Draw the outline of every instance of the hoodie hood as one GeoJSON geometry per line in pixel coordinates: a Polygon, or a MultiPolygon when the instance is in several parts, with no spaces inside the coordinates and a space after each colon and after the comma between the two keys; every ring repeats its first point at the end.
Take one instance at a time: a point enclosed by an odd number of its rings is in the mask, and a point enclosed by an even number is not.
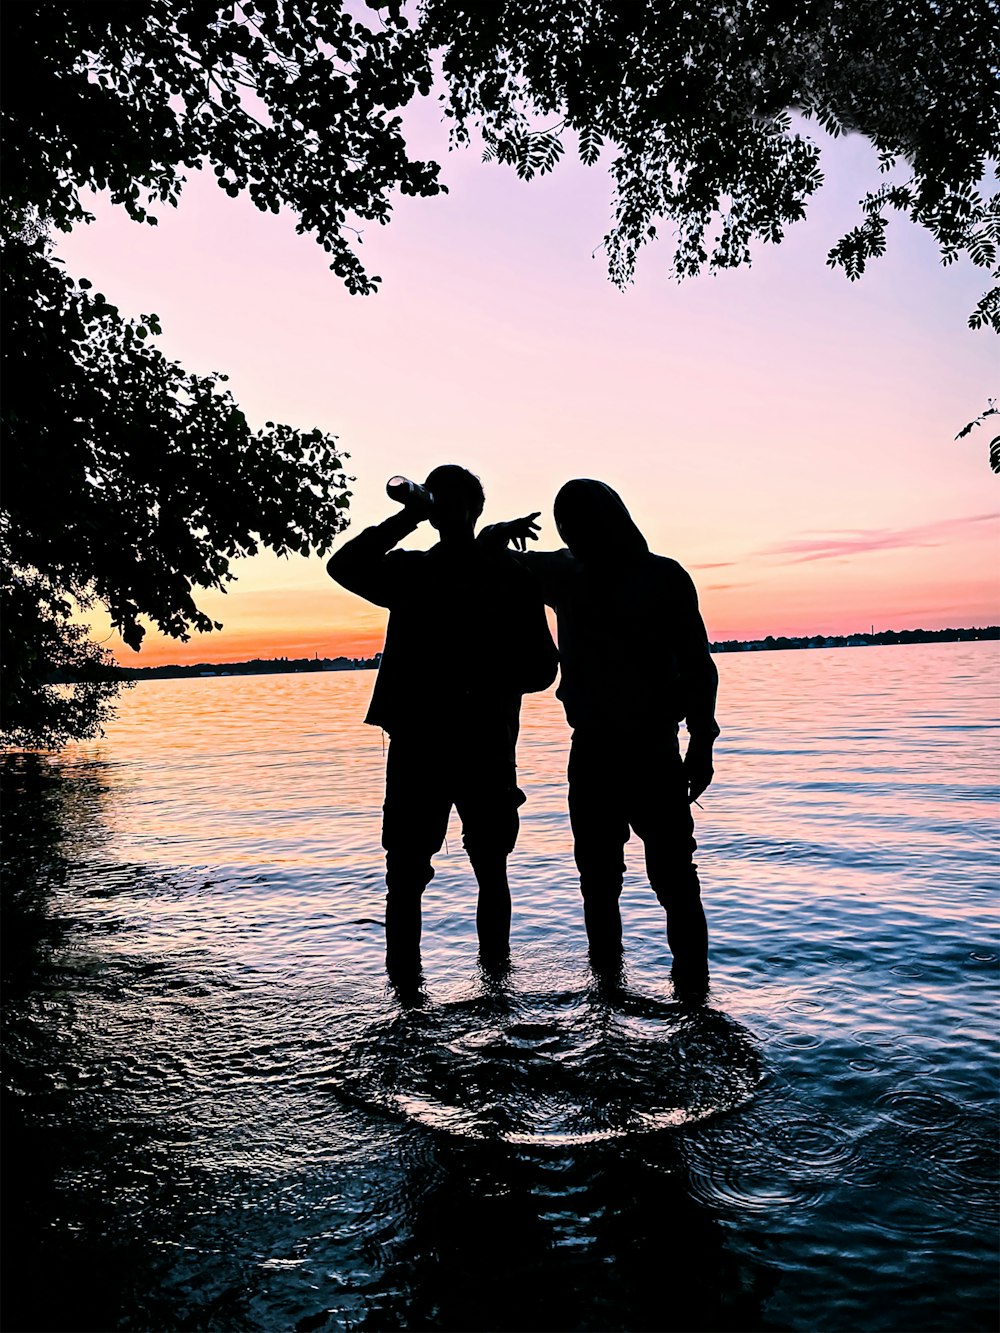
{"type": "Polygon", "coordinates": [[[574,557],[583,562],[621,563],[638,559],[648,553],[648,545],[618,494],[606,484],[592,479],[574,479],[563,485],[555,499],[553,513],[560,534],[574,557]]]}

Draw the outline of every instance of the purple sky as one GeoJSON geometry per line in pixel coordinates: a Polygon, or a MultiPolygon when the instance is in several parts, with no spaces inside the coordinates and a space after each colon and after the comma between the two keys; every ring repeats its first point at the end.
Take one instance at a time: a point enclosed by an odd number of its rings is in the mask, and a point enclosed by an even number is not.
{"type": "MultiPolygon", "coordinates": [[[[461,462],[481,475],[487,491],[486,521],[541,509],[543,545],[556,545],[551,498],[569,476],[595,476],[619,490],[655,550],[682,560],[694,573],[712,638],[984,623],[998,620],[998,486],[986,463],[987,427],[956,444],[952,437],[1000,388],[996,335],[967,330],[966,319],[989,276],[962,263],[943,269],[930,238],[901,218],[889,226],[889,253],[855,284],[824,264],[827,249],[858,219],[857,201],[876,177],[872,154],[859,137],[827,143],[822,161],[828,183],[780,247],[759,247],[752,268],[675,283],[669,276],[669,229],[641,258],[635,285],[623,294],[610,285],[598,246],[611,214],[607,172],[566,159],[553,175],[526,184],[471,151],[449,154],[433,102],[410,116],[417,152],[444,153],[449,194],[433,200],[398,199],[389,228],[367,227],[361,254],[384,282],[377,297],[349,297],[313,240],[295,235],[293,217],[266,215],[218,190],[210,174],[193,173],[178,210],[164,210],[158,228],[140,227],[99,199],[95,223],[58,242],[71,274],[90,277],[125,313],[159,313],[162,349],[194,371],[224,370],[252,423],[275,419],[337,433],[351,457],[354,526],[376,521],[391,510],[383,484],[395,472],[420,478],[441,461],[461,462]]],[[[165,644],[151,633],[141,661],[372,651],[379,644],[385,615],[332,586],[321,561],[262,557],[243,563],[230,594],[201,599],[227,629],[190,645],[165,644]]],[[[124,660],[135,660],[114,636],[109,642],[124,660]]]]}

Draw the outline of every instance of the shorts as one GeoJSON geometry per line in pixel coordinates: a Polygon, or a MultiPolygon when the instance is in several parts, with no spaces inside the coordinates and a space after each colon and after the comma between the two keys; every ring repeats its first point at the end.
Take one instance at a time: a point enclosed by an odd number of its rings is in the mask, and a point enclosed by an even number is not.
{"type": "Polygon", "coordinates": [[[462,823],[463,844],[470,857],[507,856],[515,845],[519,829],[518,809],[525,801],[524,793],[518,788],[513,743],[508,725],[494,735],[455,731],[448,733],[395,733],[390,740],[386,766],[386,790],[383,811],[382,844],[388,855],[400,854],[427,862],[444,844],[451,808],[456,807],[462,823]]]}

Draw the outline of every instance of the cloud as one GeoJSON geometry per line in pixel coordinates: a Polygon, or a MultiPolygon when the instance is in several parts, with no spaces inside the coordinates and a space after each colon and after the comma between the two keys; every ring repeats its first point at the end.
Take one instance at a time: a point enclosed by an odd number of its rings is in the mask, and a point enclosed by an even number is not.
{"type": "Polygon", "coordinates": [[[689,566],[690,569],[696,569],[701,570],[725,568],[734,566],[738,562],[734,561],[720,561],[718,562],[712,562],[694,563],[689,566]]]}
{"type": "Polygon", "coordinates": [[[826,535],[807,535],[759,548],[750,554],[755,557],[789,556],[792,563],[848,557],[873,551],[937,546],[951,540],[979,535],[969,530],[975,525],[1000,521],[1000,512],[943,520],[904,529],[860,529],[826,535]]]}

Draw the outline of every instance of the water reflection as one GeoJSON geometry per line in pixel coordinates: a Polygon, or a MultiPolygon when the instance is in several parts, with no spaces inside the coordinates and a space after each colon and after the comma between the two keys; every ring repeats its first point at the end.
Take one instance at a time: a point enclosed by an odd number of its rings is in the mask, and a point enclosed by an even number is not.
{"type": "Polygon", "coordinates": [[[150,1239],[157,1229],[155,1210],[143,1204],[140,1225],[132,1207],[147,1180],[161,1180],[165,1191],[180,1174],[173,1162],[164,1172],[165,1146],[150,1132],[123,1131],[108,1103],[109,1070],[80,1043],[77,998],[95,984],[106,986],[111,978],[91,953],[68,949],[81,924],[67,886],[78,857],[99,857],[106,830],[100,821],[109,794],[104,767],[98,763],[68,775],[60,764],[42,755],[6,755],[0,768],[0,807],[3,811],[4,875],[2,907],[4,1067],[3,1095],[5,1207],[3,1211],[4,1325],[12,1329],[104,1329],[137,1279],[153,1285],[149,1262],[150,1239]]]}
{"type": "Polygon", "coordinates": [[[683,1162],[672,1136],[661,1134],[645,1138],[641,1150],[634,1141],[621,1139],[554,1151],[539,1151],[453,1137],[439,1138],[418,1182],[412,1182],[397,1239],[385,1257],[387,1294],[372,1307],[365,1328],[511,1329],[755,1329],[767,1327],[760,1309],[774,1279],[764,1266],[738,1258],[727,1245],[724,1230],[689,1193],[683,1162]]]}
{"type": "Polygon", "coordinates": [[[717,989],[709,1008],[686,1010],[667,1000],[669,956],[641,873],[626,884],[626,973],[590,972],[565,823],[564,746],[557,705],[537,700],[525,713],[525,821],[515,867],[515,945],[510,969],[476,967],[473,886],[461,856],[445,857],[428,899],[423,972],[410,996],[384,989],[377,810],[382,784],[380,741],[352,723],[370,681],[355,676],[161,682],[136,688],[109,742],[49,761],[24,756],[3,768],[5,832],[6,1326],[29,1329],[654,1328],[977,1329],[995,1324],[995,935],[987,914],[993,872],[986,809],[994,752],[979,722],[993,673],[987,645],[941,647],[725,660],[727,760],[703,837],[717,989]],[[952,661],[978,686],[954,684],[952,661]]]}

